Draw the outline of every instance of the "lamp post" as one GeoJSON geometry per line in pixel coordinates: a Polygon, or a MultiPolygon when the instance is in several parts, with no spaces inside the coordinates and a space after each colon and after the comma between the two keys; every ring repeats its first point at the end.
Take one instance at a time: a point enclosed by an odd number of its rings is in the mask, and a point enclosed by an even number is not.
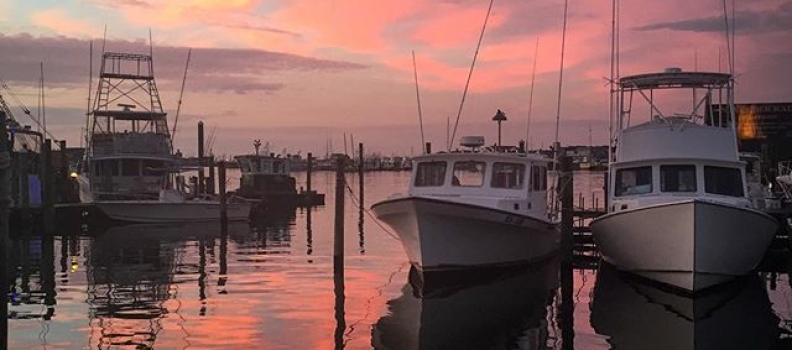
{"type": "Polygon", "coordinates": [[[506,121],[507,119],[505,113],[498,109],[495,116],[493,117],[492,121],[497,121],[498,125],[498,146],[501,146],[501,125],[502,121],[506,121]]]}

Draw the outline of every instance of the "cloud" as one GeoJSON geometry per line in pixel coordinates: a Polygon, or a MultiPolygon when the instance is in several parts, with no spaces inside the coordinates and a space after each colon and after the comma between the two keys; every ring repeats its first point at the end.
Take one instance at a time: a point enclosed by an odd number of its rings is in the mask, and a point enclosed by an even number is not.
{"type": "MultiPolygon", "coordinates": [[[[363,69],[367,67],[357,63],[301,56],[277,52],[249,49],[193,48],[187,88],[191,90],[225,92],[262,91],[270,93],[285,88],[284,82],[271,81],[278,78],[277,73],[292,72],[338,72],[363,69]]],[[[63,37],[35,37],[25,34],[11,36],[0,35],[0,61],[5,62],[0,68],[0,77],[12,84],[27,86],[37,86],[39,75],[39,63],[44,62],[47,87],[82,87],[87,85],[89,53],[89,41],[63,37]]],[[[161,82],[179,84],[183,73],[188,48],[169,46],[155,46],[153,50],[157,77],[161,82]]],[[[141,41],[129,41],[111,40],[106,43],[107,51],[126,52],[149,52],[148,44],[141,41]]],[[[97,42],[94,46],[94,73],[98,75],[101,45],[97,42]]]]}
{"type": "Polygon", "coordinates": [[[34,12],[31,16],[30,20],[32,24],[49,30],[60,35],[76,37],[89,37],[101,31],[100,29],[92,26],[82,19],[71,17],[65,11],[58,9],[51,9],[49,10],[34,12]]]}
{"type": "MultiPolygon", "coordinates": [[[[792,30],[792,21],[788,20],[792,17],[792,2],[786,2],[775,8],[758,11],[737,11],[735,18],[736,34],[741,35],[771,33],[792,30]]],[[[637,27],[636,30],[644,31],[667,30],[691,32],[725,32],[726,24],[723,15],[704,17],[677,21],[663,22],[637,27]]]]}

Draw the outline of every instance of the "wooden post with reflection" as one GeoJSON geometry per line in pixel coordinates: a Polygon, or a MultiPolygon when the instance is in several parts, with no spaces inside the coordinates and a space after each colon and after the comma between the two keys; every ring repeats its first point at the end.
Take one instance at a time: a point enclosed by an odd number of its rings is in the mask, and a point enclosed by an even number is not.
{"type": "Polygon", "coordinates": [[[312,153],[309,152],[307,155],[307,166],[306,181],[307,199],[308,207],[310,207],[312,195],[312,178],[313,158],[312,153]]]}
{"type": "Polygon", "coordinates": [[[333,258],[335,307],[334,306],[336,325],[334,335],[335,345],[335,349],[343,349],[344,345],[343,338],[346,327],[345,320],[345,302],[344,269],[344,201],[345,179],[345,158],[339,155],[336,159],[336,177],[335,200],[334,249],[334,260],[333,258]]]}
{"type": "Polygon", "coordinates": [[[224,161],[218,162],[218,187],[220,203],[220,218],[222,227],[227,227],[227,206],[226,183],[226,165],[224,161]]]}
{"type": "Polygon", "coordinates": [[[572,262],[573,254],[574,206],[573,189],[574,187],[571,158],[563,155],[560,159],[559,169],[560,168],[557,187],[561,203],[561,254],[560,273],[561,299],[558,305],[557,321],[559,329],[561,330],[562,346],[563,350],[570,349],[574,349],[574,314],[573,291],[573,266],[572,262]]]}
{"type": "Polygon", "coordinates": [[[52,172],[52,139],[46,139],[41,154],[41,177],[40,175],[42,194],[42,216],[43,226],[45,234],[51,234],[54,230],[54,189],[53,182],[54,178],[52,172]]]}
{"type": "Polygon", "coordinates": [[[4,349],[8,349],[8,299],[7,299],[9,288],[9,266],[8,247],[10,243],[8,222],[9,214],[9,180],[10,156],[6,122],[7,117],[4,111],[0,110],[0,286],[3,286],[0,290],[0,348],[4,349]]]}
{"type": "Polygon", "coordinates": [[[198,181],[197,194],[201,195],[205,193],[204,186],[205,186],[204,171],[204,164],[205,166],[204,157],[204,123],[201,121],[199,121],[198,126],[198,181]]]}
{"type": "Polygon", "coordinates": [[[206,189],[206,193],[210,195],[215,195],[215,184],[216,180],[215,173],[215,164],[214,157],[210,154],[207,160],[208,164],[208,173],[206,189]]]}

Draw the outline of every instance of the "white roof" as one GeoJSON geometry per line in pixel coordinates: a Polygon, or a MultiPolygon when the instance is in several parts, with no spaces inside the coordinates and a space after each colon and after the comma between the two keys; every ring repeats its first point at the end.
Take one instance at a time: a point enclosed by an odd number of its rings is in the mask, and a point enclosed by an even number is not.
{"type": "Polygon", "coordinates": [[[494,161],[513,162],[528,163],[532,162],[537,163],[546,163],[551,161],[550,159],[538,154],[512,153],[493,152],[451,152],[447,153],[439,153],[417,156],[412,159],[416,162],[429,161],[452,161],[465,160],[494,161]]]}
{"type": "Polygon", "coordinates": [[[616,152],[616,161],[621,162],[626,162],[657,159],[706,159],[726,161],[738,161],[737,144],[733,129],[697,124],[687,118],[679,117],[669,117],[655,120],[625,129],[621,134],[616,152]]]}

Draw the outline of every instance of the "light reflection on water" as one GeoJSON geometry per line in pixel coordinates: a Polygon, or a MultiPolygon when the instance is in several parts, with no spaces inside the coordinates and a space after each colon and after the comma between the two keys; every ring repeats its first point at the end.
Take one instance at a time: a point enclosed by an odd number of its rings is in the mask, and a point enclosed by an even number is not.
{"type": "MultiPolygon", "coordinates": [[[[741,281],[704,298],[686,299],[622,277],[602,267],[598,273],[595,259],[574,259],[574,271],[556,260],[483,281],[479,280],[418,296],[409,282],[410,269],[400,245],[347,197],[345,216],[345,279],[341,285],[333,281],[333,172],[315,173],[313,187],[327,195],[327,206],[310,210],[300,209],[263,220],[251,227],[246,223],[233,223],[222,233],[219,224],[153,225],[116,227],[90,236],[75,236],[63,231],[56,236],[14,239],[11,260],[16,265],[9,335],[10,349],[327,349],[343,347],[348,349],[481,348],[546,349],[671,348],[708,349],[720,342],[697,340],[727,334],[731,344],[741,344],[734,339],[753,339],[752,349],[789,346],[792,317],[792,289],[789,278],[789,256],[781,256],[780,264],[758,278],[741,281]]],[[[367,173],[365,206],[407,188],[408,173],[367,173]]],[[[602,176],[576,175],[575,193],[586,193],[585,201],[602,186],[602,176]]],[[[358,189],[356,175],[347,174],[351,189],[358,189]]]]}

